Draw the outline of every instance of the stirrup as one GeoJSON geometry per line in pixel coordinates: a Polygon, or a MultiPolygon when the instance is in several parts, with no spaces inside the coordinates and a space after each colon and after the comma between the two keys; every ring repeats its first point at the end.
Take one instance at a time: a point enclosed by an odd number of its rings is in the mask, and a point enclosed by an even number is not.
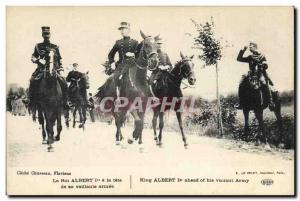
{"type": "Polygon", "coordinates": [[[242,104],[235,104],[234,107],[235,109],[239,109],[239,110],[243,109],[241,105],[242,104]]]}

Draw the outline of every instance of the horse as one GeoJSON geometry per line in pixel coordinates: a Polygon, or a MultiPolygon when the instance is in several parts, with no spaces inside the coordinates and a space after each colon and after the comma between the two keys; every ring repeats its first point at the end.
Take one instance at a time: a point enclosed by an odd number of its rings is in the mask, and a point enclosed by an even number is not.
{"type": "Polygon", "coordinates": [[[144,115],[146,107],[145,101],[149,95],[149,87],[146,81],[147,71],[147,67],[150,66],[153,68],[158,65],[157,49],[157,45],[153,37],[147,36],[141,31],[140,32],[143,39],[139,46],[139,50],[136,54],[136,58],[130,57],[126,57],[122,68],[126,67],[125,64],[129,67],[126,73],[121,76],[120,95],[120,103],[116,103],[116,86],[115,81],[112,76],[99,88],[97,93],[95,96],[102,107],[110,110],[115,120],[115,124],[117,129],[116,134],[116,145],[119,145],[123,138],[121,131],[121,128],[124,123],[126,119],[126,115],[129,113],[133,116],[134,120],[135,127],[132,136],[133,139],[129,138],[127,143],[132,144],[134,140],[138,141],[138,144],[142,144],[142,133],[144,125],[144,115]],[[135,100],[141,100],[142,106],[141,110],[131,107],[135,105],[135,100]]]}
{"type": "Polygon", "coordinates": [[[244,137],[246,141],[249,141],[249,112],[254,111],[255,116],[258,121],[259,126],[259,130],[258,134],[254,137],[257,146],[261,142],[265,143],[267,149],[270,149],[265,131],[264,132],[263,111],[270,105],[270,96],[272,96],[274,104],[274,108],[269,109],[274,112],[277,120],[277,125],[279,126],[280,134],[278,141],[278,144],[280,144],[282,139],[282,134],[281,132],[282,128],[281,105],[280,98],[277,92],[271,91],[273,92],[269,93],[267,83],[263,84],[260,78],[262,75],[262,69],[257,66],[256,68],[249,72],[247,76],[242,83],[243,88],[242,89],[241,98],[244,100],[242,105],[241,105],[243,112],[245,124],[244,125],[244,137]]]}
{"type": "Polygon", "coordinates": [[[184,147],[187,148],[188,146],[187,140],[185,134],[183,130],[182,115],[182,111],[177,109],[180,104],[181,106],[181,99],[179,99],[183,97],[180,87],[183,79],[187,79],[190,85],[195,85],[196,81],[194,70],[194,65],[192,61],[193,56],[189,57],[184,56],[180,51],[181,61],[177,62],[171,72],[163,71],[162,76],[156,83],[151,82],[151,89],[155,96],[160,99],[160,104],[153,108],[153,114],[152,125],[154,133],[154,139],[158,146],[162,146],[162,132],[164,125],[164,115],[165,111],[171,109],[168,107],[162,112],[162,101],[164,97],[167,97],[168,102],[174,98],[179,98],[174,109],[176,111],[176,115],[184,144],[184,147]],[[157,126],[157,120],[159,116],[159,135],[157,136],[156,128],[157,126]]]}
{"type": "Polygon", "coordinates": [[[83,128],[84,130],[84,126],[87,119],[86,115],[87,107],[87,94],[86,89],[88,89],[89,88],[88,75],[89,72],[86,72],[82,77],[76,80],[72,80],[76,82],[76,83],[73,89],[71,89],[70,99],[74,107],[73,114],[73,128],[75,128],[76,124],[76,112],[78,111],[80,119],[80,121],[79,128],[83,128]]]}
{"type": "Polygon", "coordinates": [[[60,136],[62,129],[61,119],[63,104],[63,94],[62,88],[58,80],[58,72],[53,60],[54,54],[52,50],[50,50],[50,66],[45,67],[43,75],[37,88],[37,92],[36,106],[38,113],[38,119],[40,124],[42,128],[43,144],[48,144],[48,150],[49,152],[53,150],[52,144],[56,141],[60,141],[60,136]],[[54,138],[54,131],[53,129],[56,122],[57,134],[54,138]]]}

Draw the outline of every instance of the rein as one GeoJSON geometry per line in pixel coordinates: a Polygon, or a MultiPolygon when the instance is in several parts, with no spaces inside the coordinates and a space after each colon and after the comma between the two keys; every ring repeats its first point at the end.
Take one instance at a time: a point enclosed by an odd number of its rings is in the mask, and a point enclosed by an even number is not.
{"type": "MultiPolygon", "coordinates": [[[[193,87],[186,83],[182,80],[180,81],[182,82],[178,84],[174,81],[175,80],[170,79],[176,87],[180,88],[180,84],[182,83],[182,84],[186,86],[182,89],[191,88],[196,88],[194,87],[193,87]]],[[[180,67],[179,65],[180,71],[178,75],[180,75],[180,77],[185,79],[187,78],[184,78],[181,74],[181,69],[184,64],[181,64],[180,67]]],[[[175,79],[177,79],[177,77],[175,77],[175,75],[167,71],[167,73],[173,77],[175,79]]],[[[191,74],[191,71],[187,76],[185,73],[186,77],[190,76],[188,75],[191,74]]]]}

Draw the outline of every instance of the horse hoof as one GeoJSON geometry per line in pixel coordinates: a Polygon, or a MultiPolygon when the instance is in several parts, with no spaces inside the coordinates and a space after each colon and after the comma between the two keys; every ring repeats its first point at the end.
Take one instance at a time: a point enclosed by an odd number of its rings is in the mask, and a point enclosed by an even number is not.
{"type": "Polygon", "coordinates": [[[52,147],[48,147],[48,152],[53,152],[54,150],[55,149],[51,146],[52,147]]]}
{"type": "Polygon", "coordinates": [[[42,143],[43,144],[45,144],[43,145],[47,144],[47,140],[43,140],[42,143]]]}
{"type": "Polygon", "coordinates": [[[184,148],[187,149],[188,149],[188,144],[184,144],[184,148]]]}
{"type": "Polygon", "coordinates": [[[60,137],[56,136],[54,140],[56,141],[60,141],[60,137]]]}
{"type": "Polygon", "coordinates": [[[116,141],[116,144],[117,146],[120,145],[120,141],[116,141]]]}
{"type": "Polygon", "coordinates": [[[156,137],[154,137],[154,139],[156,142],[158,138],[156,137]]]}
{"type": "Polygon", "coordinates": [[[140,145],[144,143],[141,141],[138,142],[139,146],[140,145]]]}
{"type": "Polygon", "coordinates": [[[128,141],[128,144],[132,144],[134,141],[132,139],[128,139],[127,143],[128,141]]]}
{"type": "Polygon", "coordinates": [[[269,144],[267,143],[265,146],[265,151],[270,152],[271,152],[271,148],[269,144]]]}

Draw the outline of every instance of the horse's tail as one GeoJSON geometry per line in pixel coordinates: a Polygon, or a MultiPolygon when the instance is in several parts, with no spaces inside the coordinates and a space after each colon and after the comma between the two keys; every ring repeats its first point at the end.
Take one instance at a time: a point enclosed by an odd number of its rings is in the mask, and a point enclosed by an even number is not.
{"type": "Polygon", "coordinates": [[[98,102],[102,102],[100,101],[105,97],[107,96],[105,95],[109,93],[108,90],[111,90],[110,87],[111,84],[113,84],[113,77],[109,77],[105,83],[100,87],[98,89],[97,94],[96,92],[95,96],[98,102]]]}

